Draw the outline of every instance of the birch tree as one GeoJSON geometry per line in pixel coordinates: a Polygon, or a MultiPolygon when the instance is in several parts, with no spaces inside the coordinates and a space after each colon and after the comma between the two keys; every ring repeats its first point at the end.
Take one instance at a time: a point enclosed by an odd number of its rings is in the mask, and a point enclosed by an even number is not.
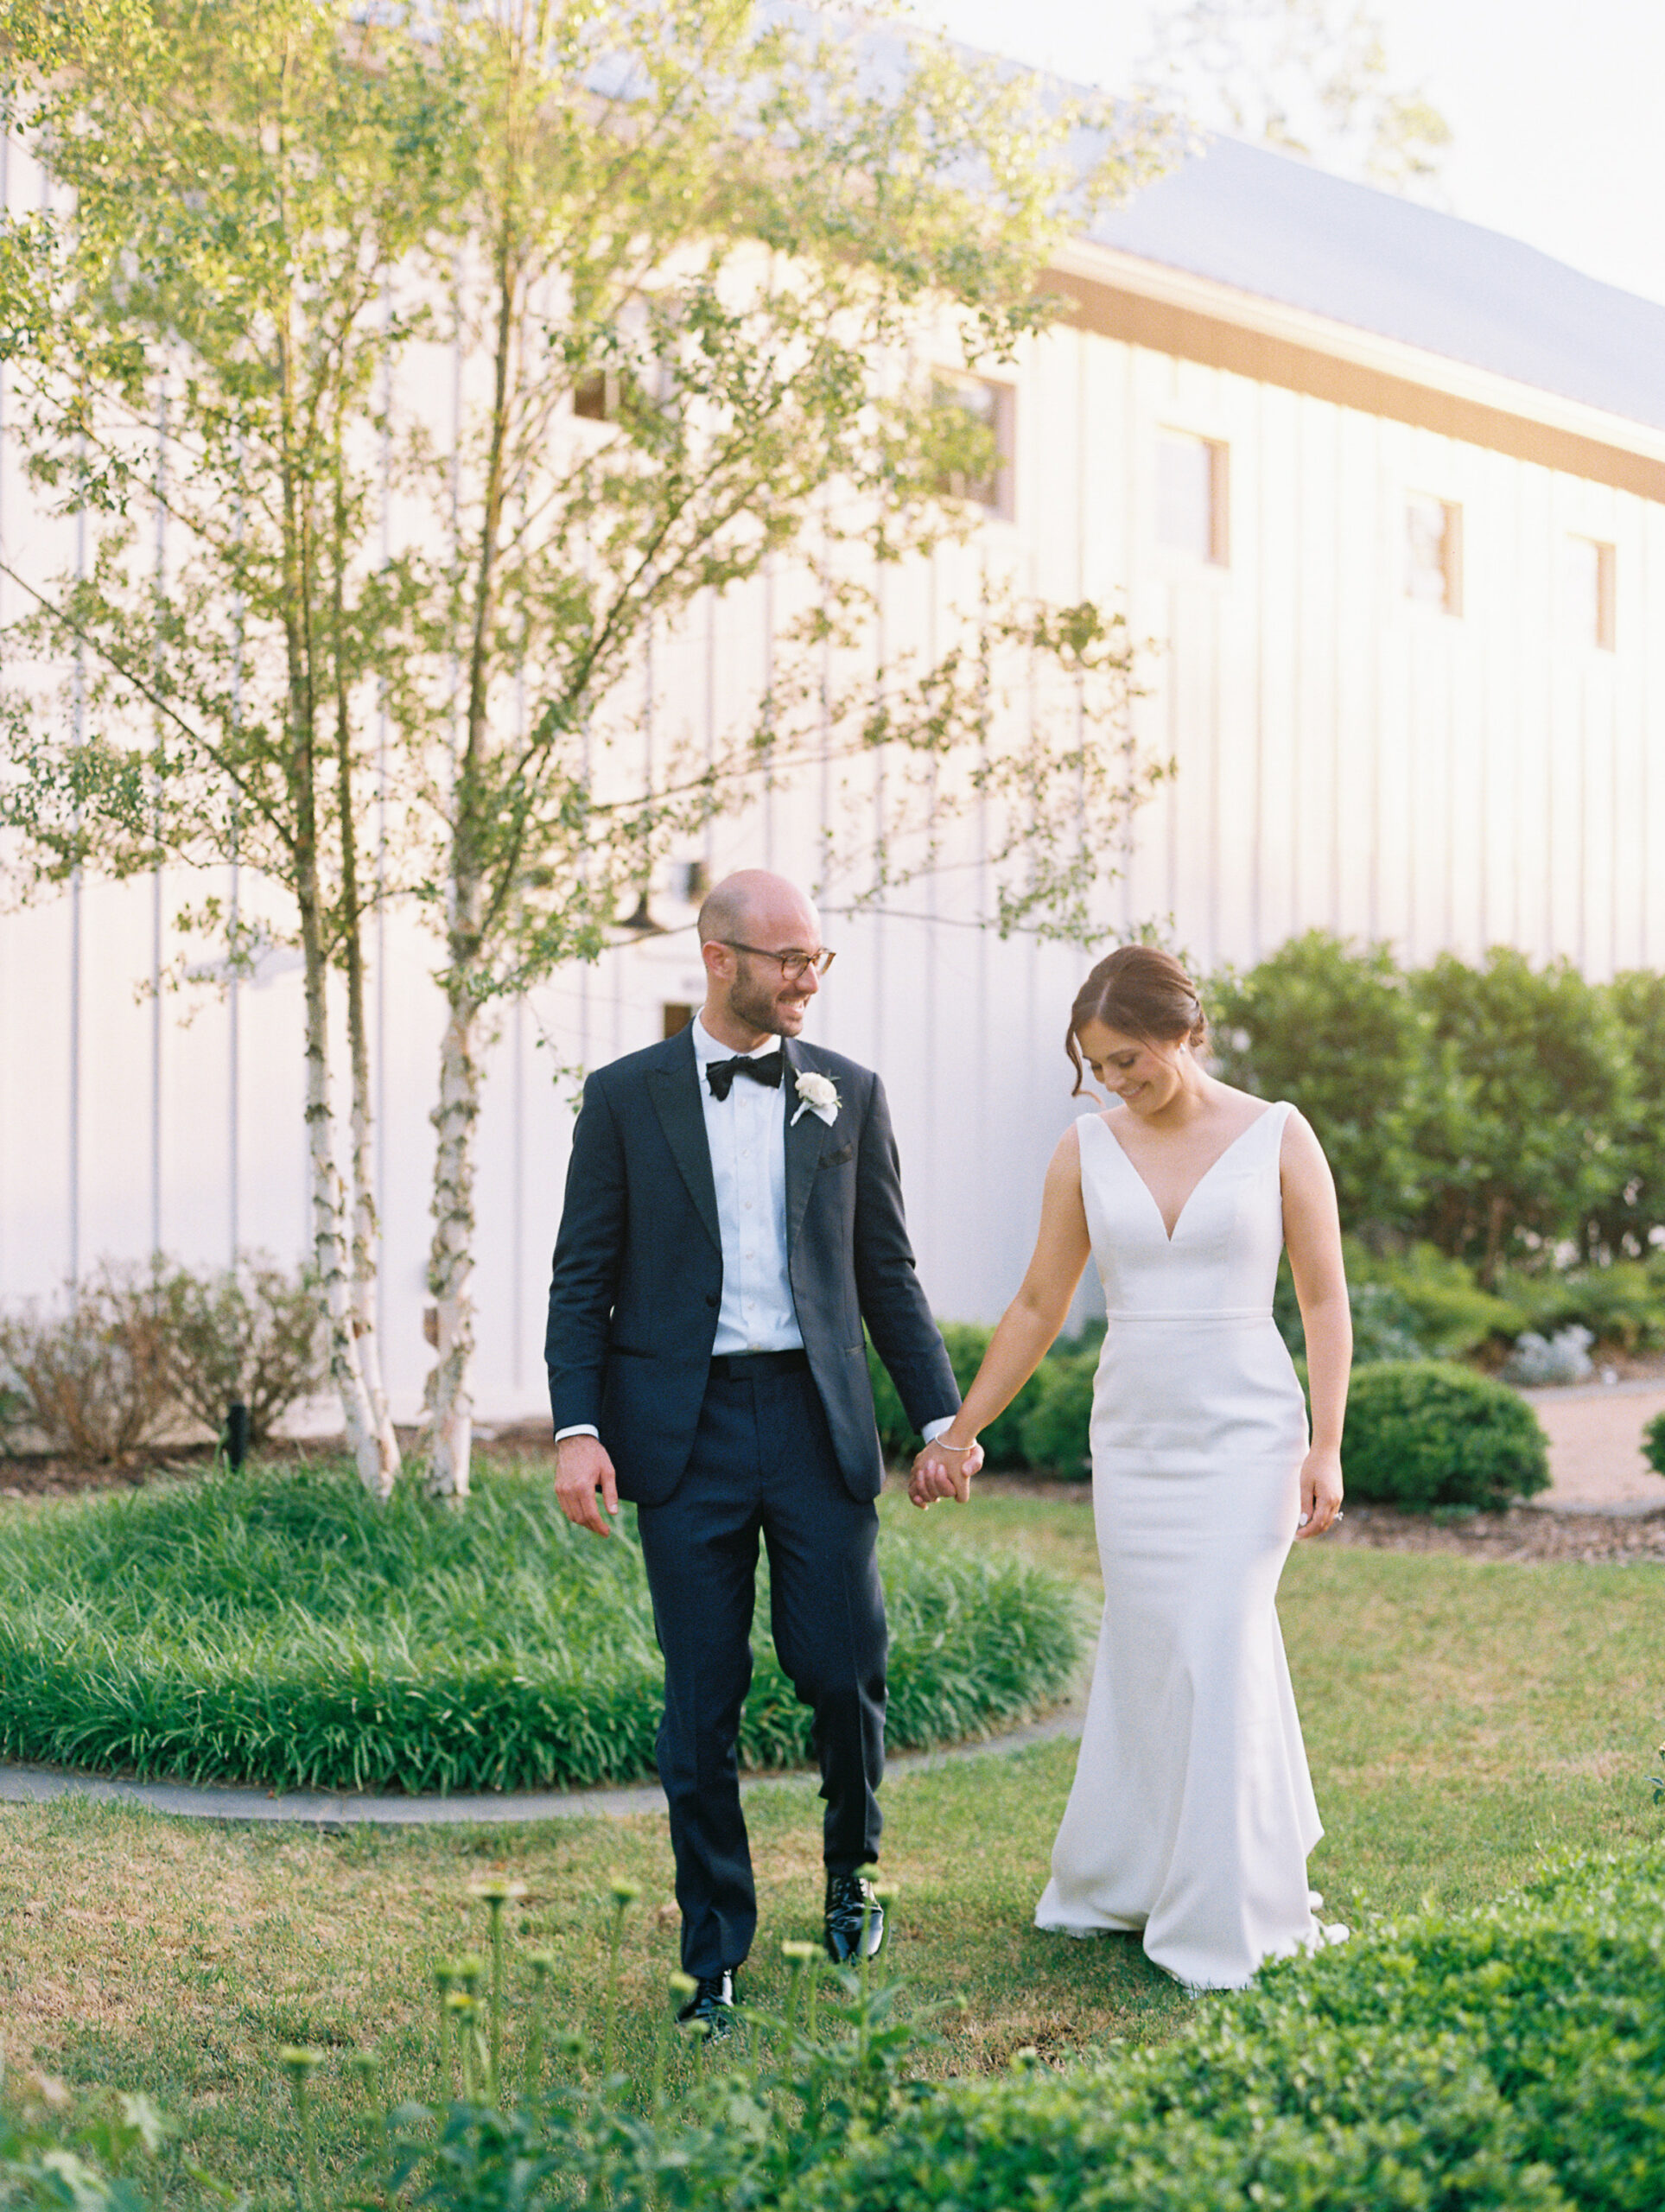
{"type": "MultiPolygon", "coordinates": [[[[1141,115],[1066,99],[1014,72],[972,68],[911,32],[805,9],[759,18],[735,0],[509,0],[365,15],[323,0],[16,0],[4,16],[13,126],[41,143],[74,213],[7,232],[10,350],[28,389],[30,463],[43,493],[101,518],[91,573],[39,591],[34,636],[79,660],[88,718],[78,734],[12,712],[5,812],[41,878],[236,858],[260,871],[304,957],[315,1261],[329,1297],[333,1369],[361,1476],[384,1495],[397,1468],[371,1330],[375,1239],[362,950],[366,891],[355,824],[372,703],[396,730],[390,810],[405,834],[386,887],[430,915],[448,1010],[438,1080],[431,1281],[439,1316],[431,1486],[454,1499],[469,1486],[474,1150],[482,1048],[498,1006],[570,960],[592,957],[669,842],[770,785],[836,765],[863,811],[843,841],[876,893],[939,861],[952,823],[975,816],[995,925],[1079,932],[1153,772],[1130,740],[1133,647],[1114,613],[982,594],[935,657],[867,661],[875,575],[975,529],[992,442],[931,365],[1006,362],[1049,321],[1038,282],[1052,243],[1166,150],[1141,115]],[[708,755],[662,748],[644,772],[636,702],[650,641],[774,565],[810,572],[812,613],[785,632],[771,681],[708,755]],[[353,1108],[346,1179],[335,1166],[327,1010],[333,975],[345,988],[353,1108]],[[405,537],[374,554],[371,454],[384,453],[405,513],[405,537]],[[449,436],[420,393],[438,346],[461,366],[465,404],[449,436]],[[134,533],[156,502],[181,550],[162,579],[143,570],[134,533]],[[156,477],[153,425],[166,389],[171,467],[156,477]]],[[[188,916],[246,960],[257,934],[206,899],[188,916]]]]}
{"type": "Polygon", "coordinates": [[[480,368],[455,451],[435,459],[435,514],[459,516],[453,558],[430,578],[435,682],[406,724],[434,855],[423,877],[445,952],[430,1284],[439,1323],[430,1483],[442,1496],[467,1492],[470,1455],[474,1150],[482,1046],[496,1005],[571,959],[596,957],[610,920],[672,839],[833,748],[844,761],[893,757],[881,814],[862,818],[877,884],[931,864],[954,807],[1001,805],[998,921],[1082,913],[1142,785],[1123,740],[1132,659],[1123,626],[1106,609],[984,603],[937,661],[861,673],[830,696],[827,658],[858,647],[873,594],[860,579],[969,529],[975,511],[946,491],[992,471],[988,435],[929,370],[944,348],[967,367],[1006,360],[1049,319],[1037,279],[1061,229],[1148,169],[1160,149],[1143,119],[1065,98],[1014,72],[975,67],[894,24],[715,0],[502,0],[443,11],[439,32],[467,105],[458,229],[440,266],[461,346],[480,368]],[[788,563],[818,570],[815,613],[785,639],[774,678],[709,757],[667,753],[644,775],[620,765],[645,645],[691,610],[788,563]],[[995,736],[1001,663],[1049,665],[1064,690],[1058,728],[1003,747],[995,736]]]}
{"type": "Polygon", "coordinates": [[[47,582],[7,569],[35,607],[13,645],[72,660],[77,718],[51,725],[36,699],[8,702],[9,775],[0,801],[35,889],[94,868],[118,878],[164,864],[238,861],[278,896],[265,915],[230,914],[211,896],[180,918],[220,936],[233,968],[276,938],[290,937],[302,952],[312,1256],[328,1308],[330,1367],[360,1478],[384,1497],[399,1469],[374,1332],[375,1226],[363,942],[366,889],[354,817],[363,803],[365,712],[372,683],[401,666],[410,598],[397,563],[378,566],[365,552],[375,518],[367,461],[383,381],[423,319],[391,304],[391,287],[434,222],[453,123],[442,79],[420,46],[351,26],[343,10],[308,0],[14,0],[3,16],[3,96],[12,138],[38,154],[54,181],[54,206],[5,234],[6,349],[30,474],[42,499],[91,518],[94,553],[83,575],[47,582]],[[328,988],[335,974],[345,988],[351,1103],[346,1175],[338,1162],[329,1058],[328,988]],[[144,559],[140,531],[159,509],[170,557],[165,576],[144,559]]]}

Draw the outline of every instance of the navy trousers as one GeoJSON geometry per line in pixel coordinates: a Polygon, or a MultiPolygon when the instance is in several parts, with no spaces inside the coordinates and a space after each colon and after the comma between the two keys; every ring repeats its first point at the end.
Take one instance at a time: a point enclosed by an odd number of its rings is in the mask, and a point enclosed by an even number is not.
{"type": "Polygon", "coordinates": [[[824,1803],[823,1853],[829,1871],[848,1872],[875,1859],[881,1827],[876,1794],[883,1768],[887,1631],[875,1552],[877,1516],[874,1503],[854,1498],[841,1478],[815,1383],[806,1370],[709,1379],[690,1467],[669,1501],[639,1509],[639,1529],[666,1675],[664,1712],[658,1741],[658,1771],[669,1803],[685,1972],[701,1977],[734,1969],[747,1958],[756,1927],[756,1897],[738,1783],[737,1733],[753,1667],[750,1643],[759,1536],[768,1550],[772,1640],[783,1669],[812,1713],[824,1803]]]}

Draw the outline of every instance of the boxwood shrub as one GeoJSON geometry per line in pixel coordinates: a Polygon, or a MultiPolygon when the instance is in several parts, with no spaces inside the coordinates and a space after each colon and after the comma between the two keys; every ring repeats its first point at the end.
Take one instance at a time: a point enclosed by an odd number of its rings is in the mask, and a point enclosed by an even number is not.
{"type": "Polygon", "coordinates": [[[1084,1479],[1090,1478],[1090,1427],[1097,1351],[1067,1355],[1044,1362],[1034,1380],[1037,1387],[1021,1422],[1020,1439],[1027,1463],[1065,1479],[1084,1479]]]}
{"type": "Polygon", "coordinates": [[[791,2199],[795,2212],[1199,2212],[1279,2207],[1294,2212],[1657,2212],[1665,2196],[1665,1883],[1655,1847],[1569,1863],[1512,1898],[1460,1915],[1424,1914],[1311,1959],[1269,1967],[1248,1993],[1209,2002],[1192,2030],[1166,2048],[1122,2050],[1064,2076],[1033,2070],[951,2087],[903,2107],[888,2127],[812,2171],[791,2199]]]}
{"type": "MultiPolygon", "coordinates": [[[[1078,1336],[1060,1339],[1007,1409],[981,1433],[987,1466],[992,1471],[1038,1468],[1073,1477],[1085,1471],[1091,1376],[1105,1328],[1102,1320],[1089,1323],[1078,1336]]],[[[881,1445],[891,1461],[908,1460],[918,1446],[918,1440],[885,1369],[869,1344],[867,1355],[881,1445]]],[[[950,1322],[938,1324],[962,1395],[969,1388],[988,1348],[993,1329],[981,1325],[950,1322]]]]}
{"type": "Polygon", "coordinates": [[[1546,1440],[1535,1414],[1522,1396],[1498,1382],[1452,1363],[1433,1361],[1382,1362],[1358,1369],[1351,1379],[1343,1442],[1344,1473],[1348,1490],[1355,1497],[1420,1510],[1446,1506],[1496,1510],[1547,1488],[1549,1479],[1546,1440]]]}

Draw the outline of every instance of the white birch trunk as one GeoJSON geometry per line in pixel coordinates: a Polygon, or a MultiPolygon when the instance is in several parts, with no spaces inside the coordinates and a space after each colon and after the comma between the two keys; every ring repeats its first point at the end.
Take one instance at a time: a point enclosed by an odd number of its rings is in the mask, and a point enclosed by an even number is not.
{"type": "Polygon", "coordinates": [[[474,1316],[471,1289],[474,1226],[473,1141],[480,1105],[480,1074],[475,1052],[479,1012],[470,1001],[454,995],[442,1039],[439,1102],[432,1116],[437,1135],[434,1198],[435,1224],[429,1265],[429,1285],[437,1309],[437,1351],[434,1373],[432,1449],[428,1485],[432,1495],[459,1503],[469,1494],[473,1429],[472,1380],[474,1316]]]}
{"type": "Polygon", "coordinates": [[[373,1171],[367,1076],[355,1070],[351,1130],[353,1160],[353,1208],[351,1319],[376,1443],[378,1471],[375,1494],[386,1497],[402,1472],[401,1454],[389,1410],[380,1359],[375,1306],[377,1219],[372,1178],[373,1171]]]}
{"type": "Polygon", "coordinates": [[[365,1488],[380,1500],[391,1495],[397,1471],[397,1444],[389,1460],[369,1392],[354,1325],[353,1292],[343,1247],[341,1188],[334,1155],[327,1059],[327,997],[322,965],[308,946],[306,985],[307,1121],[315,1266],[324,1291],[327,1319],[330,1374],[341,1403],[348,1448],[365,1488]]]}

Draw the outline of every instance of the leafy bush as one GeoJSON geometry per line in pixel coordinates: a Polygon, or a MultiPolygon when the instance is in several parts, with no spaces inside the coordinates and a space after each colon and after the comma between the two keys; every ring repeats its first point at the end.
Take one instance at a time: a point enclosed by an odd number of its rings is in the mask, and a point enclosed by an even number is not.
{"type": "Polygon", "coordinates": [[[78,2101],[60,2082],[35,2072],[3,2086],[6,2093],[0,2100],[0,2204],[54,2208],[55,2212],[143,2212],[146,2199],[130,2177],[130,2171],[139,2160],[154,2160],[169,2131],[168,2124],[146,2096],[136,2094],[78,2101]]]}
{"type": "Polygon", "coordinates": [[[1658,1104],[1665,1094],[1665,973],[1635,969],[1616,975],[1603,993],[1630,1066],[1625,1105],[1609,1132],[1611,1148],[1623,1170],[1592,1210],[1584,1241],[1586,1249],[1616,1257],[1627,1252],[1640,1257],[1649,1253],[1653,1229],[1665,1220],[1665,1125],[1658,1104]]]}
{"type": "Polygon", "coordinates": [[[162,1434],[172,1410],[174,1392],[166,1295],[160,1274],[105,1263],[88,1279],[67,1290],[67,1312],[43,1316],[34,1310],[0,1318],[0,1386],[25,1408],[24,1421],[51,1452],[82,1463],[127,1460],[162,1434]]]}
{"type": "MultiPolygon", "coordinates": [[[[1445,953],[1426,969],[1401,969],[1386,945],[1362,945],[1316,931],[1290,940],[1249,969],[1221,971],[1205,988],[1220,1073],[1257,1096],[1295,1099],[1318,1131],[1336,1174],[1344,1223],[1376,1245],[1407,1233],[1477,1263],[1489,1287],[1509,1260],[1532,1266],[1568,1243],[1588,1262],[1645,1262],[1665,1218],[1665,1123],[1656,1108],[1665,1084],[1665,974],[1638,969],[1594,987],[1564,961],[1535,969],[1519,951],[1496,946],[1477,964],[1445,953]]],[[[1593,1313],[1568,1312],[1547,1319],[1529,1311],[1501,1335],[1579,1322],[1604,1338],[1613,1334],[1593,1313]]],[[[1665,1313],[1656,1305],[1645,1326],[1665,1341],[1665,1313]]],[[[1452,1356],[1475,1347],[1449,1341],[1428,1348],[1452,1356]]]]}
{"type": "Polygon", "coordinates": [[[1652,1418],[1645,1427],[1643,1434],[1643,1446],[1644,1456],[1655,1471],[1665,1475],[1665,1412],[1652,1418]]]}
{"type": "MultiPolygon", "coordinates": [[[[1009,1407],[981,1433],[986,1465],[992,1471],[1021,1470],[1032,1465],[1053,1465],[1051,1457],[1036,1458],[1025,1441],[1026,1425],[1042,1402],[1052,1365],[1081,1357],[1084,1348],[1102,1341],[1103,1323],[1090,1323],[1078,1338],[1061,1338],[1009,1407]]],[[[869,1344],[867,1355],[880,1440],[887,1459],[897,1461],[912,1457],[920,1442],[875,1351],[869,1344]]],[[[977,1324],[944,1322],[938,1324],[961,1395],[968,1390],[986,1353],[993,1328],[977,1324]]]]}
{"type": "Polygon", "coordinates": [[[172,1382],[179,1402],[214,1433],[223,1427],[230,1403],[240,1401],[248,1409],[250,1443],[263,1443],[286,1411],[321,1386],[325,1373],[324,1323],[315,1278],[308,1271],[285,1272],[264,1255],[245,1255],[237,1270],[202,1276],[175,1268],[161,1284],[172,1382]]]}
{"type": "MultiPolygon", "coordinates": [[[[1422,1338],[1420,1315],[1395,1286],[1354,1273],[1360,1262],[1357,1249],[1348,1251],[1350,1309],[1353,1332],[1353,1357],[1356,1366],[1382,1360],[1403,1360],[1431,1356],[1422,1338]]],[[[1305,1334],[1287,1255],[1281,1259],[1274,1293],[1274,1318],[1287,1348],[1297,1357],[1305,1357],[1305,1334]]]]}
{"type": "Polygon", "coordinates": [[[1593,1371],[1588,1348],[1593,1340],[1591,1330],[1573,1324],[1548,1338],[1531,1331],[1522,1332],[1502,1371],[1503,1380],[1517,1386],[1566,1385],[1582,1381],[1593,1371]]]}
{"type": "Polygon", "coordinates": [[[1560,1270],[1503,1270],[1498,1278],[1498,1294],[1522,1317],[1522,1325],[1547,1337],[1573,1326],[1586,1328],[1593,1341],[1619,1344],[1629,1350],[1665,1342],[1665,1283],[1657,1259],[1652,1264],[1622,1260],[1608,1265],[1560,1270]]]}
{"type": "Polygon", "coordinates": [[[1223,1079],[1267,1098],[1296,1100],[1320,1138],[1336,1177],[1344,1221],[1387,1229],[1412,1223],[1420,1198],[1421,1137],[1449,1087],[1445,1069],[1432,1047],[1430,1020],[1416,1005],[1408,978],[1383,944],[1363,947],[1315,930],[1289,941],[1249,970],[1226,969],[1211,979],[1206,991],[1217,1065],[1223,1079]]]}
{"type": "Polygon", "coordinates": [[[1396,1253],[1369,1252],[1350,1237],[1346,1242],[1350,1281],[1389,1291],[1408,1317],[1406,1325],[1427,1355],[1438,1358],[1456,1358],[1478,1351],[1493,1338],[1512,1338],[1533,1317],[1504,1298],[1479,1288],[1471,1268],[1424,1241],[1396,1253]]]}
{"type": "Polygon", "coordinates": [[[1498,1267],[1529,1236],[1549,1242],[1569,1236],[1582,1242],[1586,1219],[1629,1179],[1611,1137],[1630,1112],[1630,1069],[1619,1028],[1603,995],[1565,960],[1538,969],[1512,947],[1493,946],[1478,968],[1446,952],[1412,976],[1413,997],[1431,1021],[1433,1037],[1447,1052],[1460,1087],[1460,1109],[1421,1137],[1427,1191],[1421,1217],[1423,1230],[1446,1251],[1476,1262],[1483,1287],[1492,1287],[1498,1267]]]}
{"type": "Polygon", "coordinates": [[[1348,1488],[1357,1497],[1422,1510],[1453,1505],[1494,1510],[1543,1490],[1549,1482],[1546,1440],[1533,1409],[1507,1386],[1452,1363],[1427,1361],[1378,1363],[1360,1369],[1351,1382],[1343,1440],[1343,1455],[1348,1488]]]}
{"type": "MultiPolygon", "coordinates": [[[[380,1506],[339,1468],[249,1469],[200,1482],[79,1499],[0,1523],[0,1756],[71,1766],[290,1788],[426,1790],[520,1789],[631,1778],[651,1772],[664,1680],[639,1551],[628,1533],[602,1544],[570,1529],[545,1478],[489,1472],[464,1516],[438,1511],[410,1484],[380,1506]]],[[[1076,1599],[1066,1584],[1020,1561],[887,1539],[880,1554],[891,1620],[889,1737],[895,1745],[927,1746],[988,1732],[1059,1694],[1072,1677],[1082,1642],[1076,1599]]],[[[753,1768],[794,1764],[808,1757],[810,1719],[771,1653],[760,1656],[740,1734],[741,1758],[753,1768]]]]}
{"type": "MultiPolygon", "coordinates": [[[[1492,1293],[1479,1288],[1473,1268],[1424,1242],[1405,1249],[1376,1251],[1350,1236],[1344,1239],[1354,1325],[1356,1363],[1419,1357],[1459,1358],[1516,1341],[1527,1330],[1547,1338],[1573,1326],[1588,1330],[1591,1339],[1630,1349],[1665,1342],[1665,1255],[1647,1264],[1627,1261],[1572,1270],[1502,1268],[1492,1293]]],[[[1292,1351],[1304,1348],[1300,1319],[1286,1259],[1280,1271],[1274,1309],[1292,1351]]]]}
{"type": "Polygon", "coordinates": [[[90,1277],[67,1288],[64,1313],[0,1316],[0,1435],[32,1431],[50,1451],[80,1463],[124,1460],[164,1439],[186,1415],[218,1434],[234,1400],[249,1408],[251,1442],[264,1442],[285,1410],[320,1386],[324,1370],[322,1319],[315,1282],[308,1274],[287,1274],[262,1255],[246,1256],[235,1272],[200,1274],[159,1260],[146,1271],[106,1262],[90,1277]]]}
{"type": "Polygon", "coordinates": [[[1458,2212],[1651,2212],[1665,2200],[1665,2012],[1657,2001],[1665,1965],[1665,1891],[1656,1850],[1578,1861],[1502,1904],[1458,1916],[1426,1913],[1312,1959],[1268,1968],[1249,1992],[1211,2004],[1192,2031],[1166,2047],[1124,2051],[1061,2078],[1033,2069],[924,2094],[809,2173],[791,2200],[795,2212],[1007,2212],[1017,2204],[1076,2212],[1205,2212],[1251,2204],[1331,2212],[1419,2208],[1458,2212]]]}
{"type": "Polygon", "coordinates": [[[1045,1361],[1034,1379],[1038,1385],[1022,1422],[1020,1440],[1028,1465],[1048,1470],[1066,1479],[1090,1478],[1090,1426],[1097,1353],[1083,1352],[1045,1361]]]}

